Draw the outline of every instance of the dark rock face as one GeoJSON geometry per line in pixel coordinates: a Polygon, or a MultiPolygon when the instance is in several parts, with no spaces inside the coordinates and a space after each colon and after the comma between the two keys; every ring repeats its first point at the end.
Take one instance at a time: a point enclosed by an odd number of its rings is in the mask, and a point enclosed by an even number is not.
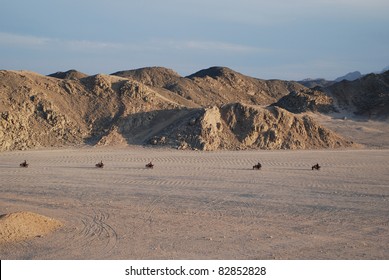
{"type": "Polygon", "coordinates": [[[308,90],[304,91],[296,92],[295,91],[283,97],[277,102],[272,105],[278,106],[287,110],[293,113],[300,113],[309,111],[316,112],[326,113],[336,111],[336,109],[333,103],[333,99],[324,93],[320,91],[314,90],[308,90]]]}
{"type": "Polygon", "coordinates": [[[329,94],[336,100],[340,107],[353,112],[356,114],[376,118],[387,118],[389,115],[389,70],[381,74],[371,74],[364,76],[364,77],[354,81],[343,81],[330,86],[323,90],[329,94]]]}

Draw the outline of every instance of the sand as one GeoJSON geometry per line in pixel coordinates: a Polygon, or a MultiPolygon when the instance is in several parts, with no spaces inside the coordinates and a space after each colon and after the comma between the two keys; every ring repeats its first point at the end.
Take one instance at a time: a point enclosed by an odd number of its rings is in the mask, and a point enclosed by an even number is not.
{"type": "Polygon", "coordinates": [[[49,233],[34,235],[26,239],[0,243],[0,259],[389,259],[389,149],[278,151],[226,151],[208,152],[145,148],[131,146],[119,148],[87,148],[4,152],[0,154],[0,215],[21,212],[35,213],[60,222],[62,226],[49,233]],[[30,163],[29,168],[20,168],[18,164],[24,160],[30,163]],[[322,167],[320,171],[312,171],[311,166],[318,162],[322,167]],[[94,167],[101,159],[106,164],[102,170],[94,167]],[[146,169],[145,164],[152,160],[155,165],[154,169],[146,169]],[[262,164],[262,170],[251,170],[259,160],[262,164]]]}
{"type": "Polygon", "coordinates": [[[57,229],[62,226],[62,223],[54,219],[39,215],[35,213],[27,212],[17,212],[0,216],[0,244],[3,243],[18,242],[33,238],[40,238],[45,235],[49,234],[57,229]]]}

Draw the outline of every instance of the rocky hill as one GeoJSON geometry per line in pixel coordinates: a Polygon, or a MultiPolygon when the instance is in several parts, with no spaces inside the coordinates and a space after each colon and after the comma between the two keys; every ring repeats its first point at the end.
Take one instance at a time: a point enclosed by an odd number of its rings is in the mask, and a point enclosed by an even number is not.
{"type": "Polygon", "coordinates": [[[344,80],[338,83],[336,83],[328,87],[324,88],[324,91],[335,99],[338,107],[350,111],[356,114],[373,118],[387,118],[389,115],[389,70],[381,74],[370,74],[354,81],[348,81],[344,80]]]}
{"type": "Polygon", "coordinates": [[[353,144],[318,124],[305,115],[295,115],[291,112],[320,111],[332,109],[333,99],[322,92],[308,89],[297,83],[293,82],[274,80],[269,81],[248,77],[224,67],[214,67],[200,71],[187,77],[182,77],[173,71],[165,68],[155,67],[118,72],[113,75],[98,75],[88,76],[76,71],[60,72],[47,76],[25,71],[0,71],[0,151],[74,145],[159,145],[184,149],[214,150],[219,149],[299,149],[349,147],[353,144]]]}
{"type": "Polygon", "coordinates": [[[192,101],[202,107],[225,104],[235,102],[240,102],[253,105],[267,105],[274,102],[291,91],[301,90],[304,87],[298,83],[278,80],[262,80],[246,76],[225,67],[213,67],[199,71],[189,76],[185,77],[180,76],[172,70],[159,67],[152,67],[134,70],[117,72],[112,74],[121,77],[133,79],[152,87],[161,88],[172,92],[192,101]]]}
{"type": "Polygon", "coordinates": [[[320,126],[307,116],[297,116],[281,108],[274,106],[267,107],[243,105],[238,103],[221,106],[194,110],[186,116],[176,121],[149,139],[149,143],[156,145],[165,145],[183,149],[215,150],[222,149],[234,150],[239,149],[304,149],[349,147],[354,144],[337,135],[324,127],[320,126]]]}
{"type": "Polygon", "coordinates": [[[52,146],[59,146],[84,143],[93,144],[97,143],[115,124],[122,117],[139,113],[159,110],[179,108],[187,104],[182,99],[182,105],[176,102],[179,98],[172,100],[154,91],[141,83],[113,76],[97,75],[83,78],[79,80],[65,80],[44,76],[29,72],[0,71],[0,151],[52,146]]]}
{"type": "Polygon", "coordinates": [[[287,95],[282,97],[275,103],[272,105],[281,107],[293,113],[301,113],[309,111],[313,112],[317,112],[326,113],[337,111],[333,99],[320,90],[308,89],[303,89],[298,92],[293,91],[287,95]]]}

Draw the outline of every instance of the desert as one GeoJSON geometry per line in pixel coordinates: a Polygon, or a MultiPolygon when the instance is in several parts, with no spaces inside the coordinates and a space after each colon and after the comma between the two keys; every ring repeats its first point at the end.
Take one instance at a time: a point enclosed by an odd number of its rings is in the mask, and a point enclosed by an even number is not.
{"type": "MultiPolygon", "coordinates": [[[[388,150],[296,151],[227,151],[207,152],[131,147],[126,149],[96,148],[11,152],[1,153],[1,213],[25,212],[36,213],[53,218],[64,225],[53,232],[14,242],[7,242],[7,236],[0,235],[0,259],[388,259],[389,196],[388,183],[389,177],[388,150]],[[27,157],[30,165],[27,169],[19,169],[18,162],[27,157]],[[252,165],[259,161],[263,164],[261,170],[253,170],[252,165]],[[320,162],[321,170],[312,172],[311,165],[320,162]],[[102,160],[105,165],[103,169],[97,169],[93,164],[102,160]],[[151,171],[143,165],[151,160],[155,166],[151,171]]],[[[21,226],[31,219],[27,216],[25,221],[19,220],[19,230],[31,231],[21,226]]]]}
{"type": "Polygon", "coordinates": [[[389,127],[387,123],[387,81],[389,72],[367,76],[355,82],[341,82],[322,89],[311,89],[295,82],[279,81],[265,81],[244,76],[229,69],[217,67],[204,70],[187,77],[162,68],[150,68],[105,75],[88,76],[74,71],[47,76],[24,71],[1,71],[0,178],[0,259],[389,259],[389,228],[389,127]],[[365,87],[369,89],[369,98],[365,100],[365,87]],[[317,163],[321,165],[319,171],[311,168],[317,163]],[[259,171],[252,168],[258,163],[262,163],[259,171]],[[149,161],[155,165],[152,169],[145,166],[149,161]],[[105,163],[101,169],[94,166],[100,162],[105,163]],[[25,160],[28,168],[19,167],[25,160]]]}

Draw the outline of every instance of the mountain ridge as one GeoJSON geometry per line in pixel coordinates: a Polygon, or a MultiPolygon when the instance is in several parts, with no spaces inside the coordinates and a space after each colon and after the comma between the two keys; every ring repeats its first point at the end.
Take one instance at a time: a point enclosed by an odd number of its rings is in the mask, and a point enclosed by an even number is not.
{"type": "MultiPolygon", "coordinates": [[[[176,148],[212,150],[219,149],[297,149],[354,147],[354,143],[316,124],[314,120],[304,116],[308,112],[326,112],[337,109],[338,104],[346,108],[352,101],[355,107],[362,102],[353,102],[353,87],[341,82],[343,86],[342,90],[351,91],[344,102],[336,87],[311,90],[293,81],[271,80],[263,80],[247,76],[225,67],[212,67],[204,69],[186,77],[182,77],[171,69],[160,67],[151,67],[117,72],[112,75],[99,74],[88,76],[77,71],[58,72],[54,75],[44,76],[30,71],[0,71],[0,151],[76,145],[114,145],[118,144],[153,145],[163,145],[176,148]],[[294,123],[305,130],[293,130],[290,125],[294,123]],[[281,121],[277,116],[283,116],[281,121]]],[[[361,90],[360,94],[376,85],[377,90],[372,96],[378,96],[384,105],[376,114],[385,116],[387,84],[386,73],[370,77],[366,87],[361,84],[357,85],[361,90]]]]}

